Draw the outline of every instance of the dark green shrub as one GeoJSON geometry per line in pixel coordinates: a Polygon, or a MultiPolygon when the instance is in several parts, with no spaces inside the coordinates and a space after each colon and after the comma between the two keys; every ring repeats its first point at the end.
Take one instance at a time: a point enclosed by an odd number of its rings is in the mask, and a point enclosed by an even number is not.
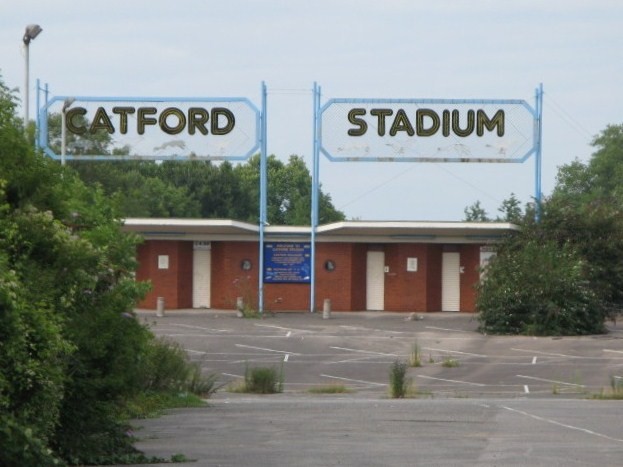
{"type": "Polygon", "coordinates": [[[497,334],[560,335],[575,335],[599,333],[603,331],[603,311],[602,304],[594,292],[587,278],[588,265],[571,245],[561,246],[555,241],[530,239],[514,239],[502,247],[488,268],[486,278],[478,287],[477,307],[479,311],[480,328],[483,332],[497,334]]]}

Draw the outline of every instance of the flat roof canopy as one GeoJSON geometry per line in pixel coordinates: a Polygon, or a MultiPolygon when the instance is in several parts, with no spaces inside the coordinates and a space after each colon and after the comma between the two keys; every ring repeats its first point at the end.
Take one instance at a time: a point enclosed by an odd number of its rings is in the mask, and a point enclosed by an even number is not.
{"type": "MultiPolygon", "coordinates": [[[[422,221],[343,221],[319,226],[316,232],[316,239],[320,242],[434,242],[471,243],[487,241],[493,241],[520,229],[516,224],[497,222],[444,222],[422,221]]],[[[123,230],[139,234],[148,239],[226,240],[255,241],[259,240],[259,225],[227,219],[189,219],[167,218],[128,218],[123,221],[123,230]]],[[[298,241],[310,240],[310,226],[265,226],[265,240],[270,241],[296,238],[298,241]]]]}

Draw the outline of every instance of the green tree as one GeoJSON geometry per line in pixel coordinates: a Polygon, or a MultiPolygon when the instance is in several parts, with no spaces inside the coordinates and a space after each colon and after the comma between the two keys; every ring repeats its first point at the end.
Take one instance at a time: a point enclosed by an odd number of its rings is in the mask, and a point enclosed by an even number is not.
{"type": "Polygon", "coordinates": [[[465,218],[463,219],[467,222],[486,222],[490,221],[486,211],[481,205],[480,201],[476,201],[476,202],[469,206],[464,209],[465,218]]]}
{"type": "Polygon", "coordinates": [[[138,390],[136,376],[150,333],[129,314],[137,300],[145,293],[146,285],[134,281],[136,238],[121,233],[119,216],[100,190],[88,187],[78,179],[74,172],[35,152],[27,140],[15,115],[15,98],[0,82],[0,350],[0,449],[3,465],[53,465],[55,454],[74,464],[132,447],[117,418],[117,405],[138,390]]]}
{"type": "Polygon", "coordinates": [[[498,332],[526,332],[528,325],[531,332],[561,334],[584,334],[603,331],[603,322],[623,309],[623,205],[620,186],[623,181],[623,127],[610,126],[592,142],[597,149],[587,165],[577,161],[559,168],[556,186],[551,196],[543,201],[538,222],[528,212],[524,215],[522,234],[500,246],[497,258],[493,261],[485,282],[481,284],[478,302],[483,329],[498,332]],[[552,313],[560,318],[552,327],[552,313]],[[514,309],[510,303],[511,299],[518,301],[514,309]],[[537,301],[530,302],[529,296],[538,297],[537,301]],[[539,254],[539,244],[544,250],[539,254]],[[520,314],[517,305],[523,307],[520,314]]]}
{"type": "Polygon", "coordinates": [[[515,223],[517,224],[522,222],[523,214],[520,201],[517,198],[514,193],[511,193],[510,197],[504,200],[498,210],[503,215],[497,217],[496,221],[515,223]]]}

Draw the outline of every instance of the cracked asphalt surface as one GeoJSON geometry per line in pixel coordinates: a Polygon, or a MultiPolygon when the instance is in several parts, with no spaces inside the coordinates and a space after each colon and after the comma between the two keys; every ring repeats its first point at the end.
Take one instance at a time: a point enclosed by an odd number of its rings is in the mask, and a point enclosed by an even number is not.
{"type": "Polygon", "coordinates": [[[205,373],[216,373],[224,387],[211,398],[207,408],[175,410],[158,419],[137,421],[138,448],[150,455],[168,457],[178,452],[202,466],[283,465],[321,466],[328,465],[378,466],[393,465],[620,465],[623,460],[623,415],[621,401],[591,400],[590,396],[610,388],[611,377],[623,376],[623,325],[609,322],[609,333],[601,336],[565,337],[485,336],[477,332],[475,315],[455,313],[420,314],[410,321],[409,314],[384,312],[332,313],[331,319],[322,319],[322,314],[282,313],[259,319],[239,319],[230,311],[184,310],[167,312],[162,318],[149,310],[137,310],[138,318],[147,322],[155,333],[180,342],[193,360],[198,361],[205,373]],[[246,367],[258,365],[284,369],[284,393],[265,397],[228,392],[226,388],[242,378],[246,367]],[[416,397],[398,401],[388,397],[389,369],[395,360],[407,360],[417,346],[423,366],[408,369],[416,397]],[[309,388],[340,384],[352,392],[338,395],[310,394],[309,388]]]}

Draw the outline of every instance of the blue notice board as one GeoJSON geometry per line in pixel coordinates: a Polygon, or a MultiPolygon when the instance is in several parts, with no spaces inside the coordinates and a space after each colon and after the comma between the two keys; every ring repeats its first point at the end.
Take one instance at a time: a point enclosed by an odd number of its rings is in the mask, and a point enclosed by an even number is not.
{"type": "Polygon", "coordinates": [[[264,283],[310,283],[311,277],[311,243],[300,243],[280,242],[278,243],[265,243],[264,248],[264,283]]]}

